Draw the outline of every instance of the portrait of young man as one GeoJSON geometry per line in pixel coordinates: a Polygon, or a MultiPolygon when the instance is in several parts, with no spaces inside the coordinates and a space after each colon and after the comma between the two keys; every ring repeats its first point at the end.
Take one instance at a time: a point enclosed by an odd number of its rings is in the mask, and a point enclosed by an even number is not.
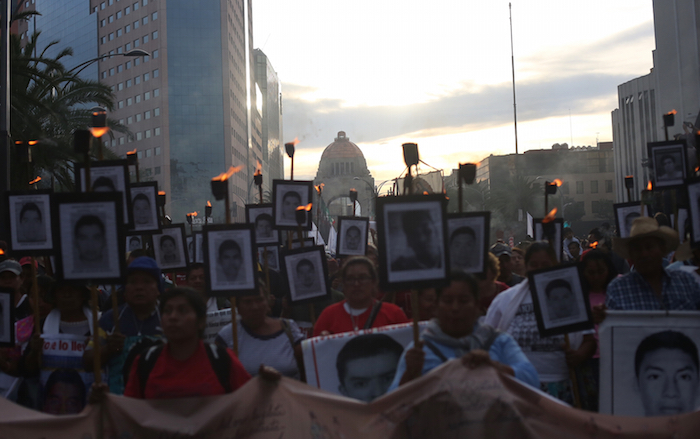
{"type": "Polygon", "coordinates": [[[385,334],[364,334],[356,337],[347,342],[339,352],[336,361],[339,384],[339,392],[346,396],[368,402],[386,393],[394,378],[399,360],[403,352],[403,346],[391,337],[385,334]]]}
{"type": "Polygon", "coordinates": [[[151,202],[146,194],[142,193],[137,193],[132,200],[132,209],[134,220],[134,228],[137,230],[144,230],[153,228],[154,211],[151,202]]]}
{"type": "Polygon", "coordinates": [[[82,272],[87,271],[103,271],[109,269],[109,257],[107,250],[106,232],[104,223],[98,216],[88,214],[80,217],[76,222],[73,228],[74,266],[74,271],[82,272]]]}
{"type": "Polygon", "coordinates": [[[665,416],[691,412],[697,409],[699,382],[699,362],[697,345],[687,336],[679,331],[667,330],[650,335],[643,339],[636,349],[634,361],[635,373],[635,386],[644,409],[645,416],[665,416]]]}
{"type": "Polygon", "coordinates": [[[22,206],[19,212],[17,240],[19,242],[29,242],[34,243],[46,241],[46,232],[42,210],[36,202],[27,202],[22,204],[22,206]]]}
{"type": "Polygon", "coordinates": [[[476,246],[478,242],[476,233],[473,228],[466,226],[462,226],[451,232],[449,240],[450,264],[452,269],[461,269],[468,272],[473,272],[480,264],[479,258],[483,258],[482,250],[476,246]]]}
{"type": "Polygon", "coordinates": [[[312,259],[304,258],[297,262],[295,270],[294,284],[295,290],[295,295],[294,299],[302,299],[308,296],[317,294],[323,291],[320,285],[316,268],[311,260],[312,259]]]}
{"type": "Polygon", "coordinates": [[[177,264],[181,262],[179,248],[177,244],[176,239],[171,235],[165,234],[160,237],[159,242],[159,246],[161,254],[161,261],[165,264],[177,264]]]}
{"type": "Polygon", "coordinates": [[[571,284],[567,281],[563,279],[555,279],[547,284],[545,288],[546,306],[549,318],[552,322],[556,322],[565,319],[576,317],[579,313],[576,297],[573,291],[571,284]]]}
{"type": "MultiPolygon", "coordinates": [[[[402,255],[392,261],[391,266],[391,271],[401,271],[440,268],[442,267],[442,239],[439,235],[430,210],[411,210],[401,213],[401,219],[402,229],[407,244],[413,254],[409,256],[402,255]]],[[[397,249],[395,253],[399,253],[397,249]]]]}
{"type": "Polygon", "coordinates": [[[263,212],[258,215],[255,219],[254,226],[255,224],[256,240],[257,243],[262,243],[277,242],[276,235],[275,237],[276,232],[273,228],[274,222],[272,215],[269,213],[263,212]]]}
{"type": "Polygon", "coordinates": [[[662,154],[657,161],[657,180],[662,181],[682,179],[684,175],[678,162],[678,154],[674,153],[668,153],[666,154],[662,154]]]}
{"type": "Polygon", "coordinates": [[[281,205],[281,216],[282,224],[287,225],[297,225],[296,216],[296,209],[302,204],[302,200],[301,196],[297,191],[289,190],[283,195],[281,205]]]}
{"type": "Polygon", "coordinates": [[[242,269],[243,262],[242,253],[240,246],[237,242],[232,239],[226,239],[219,245],[217,253],[216,270],[218,283],[239,283],[245,281],[245,273],[242,269]]]}
{"type": "Polygon", "coordinates": [[[345,250],[352,251],[356,251],[359,249],[362,237],[362,233],[359,227],[353,225],[347,228],[345,233],[344,240],[344,246],[345,250]]]}

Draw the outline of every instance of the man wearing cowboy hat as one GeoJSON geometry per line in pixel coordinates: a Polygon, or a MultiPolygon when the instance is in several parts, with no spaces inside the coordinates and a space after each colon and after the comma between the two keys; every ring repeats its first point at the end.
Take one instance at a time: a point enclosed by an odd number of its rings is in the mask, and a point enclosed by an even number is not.
{"type": "Polygon", "coordinates": [[[663,269],[663,257],[678,247],[679,241],[677,232],[668,226],[659,226],[655,219],[648,217],[640,217],[633,222],[629,238],[613,238],[613,248],[616,253],[632,262],[634,270],[629,273],[610,282],[607,291],[606,305],[608,309],[617,310],[700,310],[700,284],[696,283],[690,274],[682,271],[670,271],[663,269]]]}

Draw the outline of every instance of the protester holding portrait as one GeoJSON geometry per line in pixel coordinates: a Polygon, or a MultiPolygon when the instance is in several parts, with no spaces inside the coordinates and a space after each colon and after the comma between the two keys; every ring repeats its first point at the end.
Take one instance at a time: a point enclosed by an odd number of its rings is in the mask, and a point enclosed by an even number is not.
{"type": "MultiPolygon", "coordinates": [[[[569,378],[569,368],[574,368],[593,356],[596,350],[596,343],[593,331],[582,331],[568,334],[570,347],[565,349],[565,335],[545,337],[540,337],[528,279],[496,296],[487,312],[484,323],[492,326],[498,330],[512,335],[539,374],[540,388],[551,395],[570,404],[574,403],[572,384],[569,378]]],[[[555,266],[557,262],[554,250],[546,241],[532,243],[526,252],[525,263],[528,272],[555,266]]],[[[582,394],[582,400],[586,400],[587,396],[582,394]]]]}
{"type": "MultiPolygon", "coordinates": [[[[239,358],[243,366],[251,376],[256,376],[261,364],[272,367],[285,376],[296,379],[301,379],[303,372],[303,356],[300,343],[305,337],[295,322],[290,320],[271,317],[269,302],[265,289],[264,281],[260,279],[259,294],[252,296],[243,296],[237,299],[237,309],[240,316],[237,329],[239,358]]],[[[221,329],[216,340],[218,344],[229,347],[233,347],[232,325],[228,324],[221,329]]]]}
{"type": "Polygon", "coordinates": [[[173,288],[163,294],[159,307],[164,336],[168,342],[149,348],[134,358],[124,395],[142,399],[162,399],[220,395],[235,391],[251,378],[232,351],[214,344],[205,345],[202,338],[206,324],[206,305],[201,295],[191,288],[173,288]]]}
{"type": "MultiPolygon", "coordinates": [[[[164,283],[161,275],[161,271],[155,260],[146,256],[137,257],[128,267],[124,296],[126,303],[118,308],[119,332],[115,330],[113,310],[106,311],[102,316],[99,323],[101,329],[100,340],[102,344],[101,355],[101,364],[107,365],[110,392],[116,394],[122,394],[124,390],[125,374],[129,372],[128,364],[143,347],[157,343],[162,338],[161,319],[157,305],[159,296],[164,290],[164,283]]],[[[86,370],[92,370],[94,354],[90,344],[83,357],[86,370]]]]}
{"type": "Polygon", "coordinates": [[[375,296],[378,288],[378,276],[375,266],[368,258],[362,256],[349,258],[344,264],[341,270],[345,300],[327,307],[320,315],[314,327],[314,336],[338,333],[408,322],[406,315],[398,306],[376,300],[375,296]]]}
{"type": "Polygon", "coordinates": [[[700,310],[700,286],[689,273],[677,270],[668,270],[664,268],[664,257],[679,246],[678,233],[669,227],[659,225],[654,218],[642,217],[635,220],[628,238],[615,238],[613,242],[614,250],[623,257],[631,260],[634,270],[627,274],[614,280],[608,285],[606,303],[607,308],[613,310],[700,310]]]}
{"type": "Polygon", "coordinates": [[[537,387],[539,384],[538,373],[512,337],[478,321],[480,315],[478,283],[474,277],[461,271],[451,271],[450,276],[450,285],[437,289],[438,302],[436,316],[421,335],[422,346],[416,348],[411,341],[401,357],[391,389],[415,379],[453,358],[461,358],[466,365],[478,365],[487,364],[528,384],[537,387]]]}

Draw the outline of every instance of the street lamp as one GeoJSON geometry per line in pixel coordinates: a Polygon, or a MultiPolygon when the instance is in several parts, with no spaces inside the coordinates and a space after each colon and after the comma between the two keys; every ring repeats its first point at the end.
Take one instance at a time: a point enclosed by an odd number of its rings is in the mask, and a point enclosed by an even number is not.
{"type": "Polygon", "coordinates": [[[106,54],[92,59],[79,64],[72,69],[67,72],[77,75],[83,70],[93,63],[108,58],[115,56],[137,57],[144,56],[151,56],[150,52],[146,51],[142,49],[134,49],[124,53],[120,53],[106,54]]]}

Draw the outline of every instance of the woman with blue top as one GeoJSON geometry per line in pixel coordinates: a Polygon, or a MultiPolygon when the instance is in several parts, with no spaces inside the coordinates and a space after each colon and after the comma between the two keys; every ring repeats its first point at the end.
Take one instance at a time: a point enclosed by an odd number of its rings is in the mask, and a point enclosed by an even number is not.
{"type": "Polygon", "coordinates": [[[483,325],[478,322],[480,314],[477,283],[474,277],[464,272],[454,271],[450,273],[450,285],[437,290],[438,300],[436,318],[431,320],[421,336],[421,345],[417,349],[411,342],[400,359],[395,377],[390,390],[419,377],[450,359],[461,357],[463,362],[471,368],[486,364],[496,368],[499,372],[508,374],[527,384],[538,387],[539,383],[537,372],[511,336],[497,331],[488,325],[483,325]]]}

